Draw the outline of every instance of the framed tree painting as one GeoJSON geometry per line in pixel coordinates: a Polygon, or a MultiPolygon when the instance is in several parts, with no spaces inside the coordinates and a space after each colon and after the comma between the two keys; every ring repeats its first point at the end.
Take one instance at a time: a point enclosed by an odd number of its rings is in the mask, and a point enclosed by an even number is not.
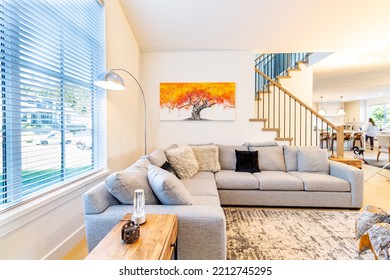
{"type": "Polygon", "coordinates": [[[235,82],[208,82],[202,83],[190,82],[188,83],[160,83],[160,120],[194,120],[198,121],[213,120],[222,120],[226,121],[235,119],[235,82]]]}

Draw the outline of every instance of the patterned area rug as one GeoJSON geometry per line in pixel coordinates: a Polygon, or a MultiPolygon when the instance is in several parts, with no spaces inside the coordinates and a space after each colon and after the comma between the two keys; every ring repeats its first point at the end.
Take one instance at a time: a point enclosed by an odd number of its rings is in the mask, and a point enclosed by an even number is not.
{"type": "Polygon", "coordinates": [[[355,233],[355,222],[359,214],[357,211],[336,211],[281,209],[255,208],[231,208],[224,208],[227,225],[227,238],[228,242],[227,255],[227,260],[365,260],[373,260],[373,255],[370,250],[360,253],[358,251],[358,241],[354,239],[355,233]]]}
{"type": "MultiPolygon", "coordinates": [[[[381,160],[377,162],[376,160],[366,159],[366,163],[369,165],[376,167],[381,168],[387,164],[388,162],[384,160],[381,160]]],[[[390,165],[389,165],[384,169],[390,170],[390,165]]]]}

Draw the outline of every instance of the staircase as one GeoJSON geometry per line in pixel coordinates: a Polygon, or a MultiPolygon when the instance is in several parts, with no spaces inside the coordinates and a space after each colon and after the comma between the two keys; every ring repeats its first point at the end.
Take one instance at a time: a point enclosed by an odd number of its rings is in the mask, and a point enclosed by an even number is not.
{"type": "Polygon", "coordinates": [[[280,80],[291,78],[291,71],[299,71],[301,63],[308,63],[310,53],[295,53],[293,54],[263,54],[257,57],[255,61],[255,113],[256,117],[249,120],[253,122],[264,122],[263,131],[274,131],[276,134],[275,140],[287,142],[291,145],[298,146],[318,146],[329,149],[333,156],[337,145],[337,155],[343,156],[344,136],[343,127],[334,125],[305,103],[295,96],[281,85],[280,80]]]}

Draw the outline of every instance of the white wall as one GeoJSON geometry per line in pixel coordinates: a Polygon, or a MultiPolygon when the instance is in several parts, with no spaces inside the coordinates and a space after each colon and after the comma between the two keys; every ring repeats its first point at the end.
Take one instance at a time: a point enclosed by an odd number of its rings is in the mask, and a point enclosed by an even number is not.
{"type": "Polygon", "coordinates": [[[252,123],[248,120],[253,117],[254,83],[254,53],[243,51],[229,51],[205,52],[179,52],[157,53],[142,53],[141,58],[141,77],[147,97],[148,111],[148,125],[150,144],[151,148],[166,147],[174,143],[196,143],[241,144],[246,141],[261,141],[272,140],[275,135],[269,132],[261,132],[262,123],[252,123]],[[159,87],[161,82],[236,82],[236,112],[234,121],[159,121],[159,87]]]}
{"type": "Polygon", "coordinates": [[[309,106],[311,106],[313,98],[313,67],[308,67],[304,64],[300,62],[300,71],[290,71],[291,78],[282,78],[280,82],[282,86],[299,99],[309,106]]]}

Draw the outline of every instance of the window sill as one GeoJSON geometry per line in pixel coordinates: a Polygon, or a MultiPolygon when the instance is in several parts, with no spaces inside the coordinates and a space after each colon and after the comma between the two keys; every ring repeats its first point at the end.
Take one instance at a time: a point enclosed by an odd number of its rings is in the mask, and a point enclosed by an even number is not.
{"type": "Polygon", "coordinates": [[[59,206],[76,197],[79,196],[94,185],[100,182],[109,174],[109,170],[106,169],[81,179],[73,183],[23,204],[0,214],[0,238],[19,228],[59,206]]]}

